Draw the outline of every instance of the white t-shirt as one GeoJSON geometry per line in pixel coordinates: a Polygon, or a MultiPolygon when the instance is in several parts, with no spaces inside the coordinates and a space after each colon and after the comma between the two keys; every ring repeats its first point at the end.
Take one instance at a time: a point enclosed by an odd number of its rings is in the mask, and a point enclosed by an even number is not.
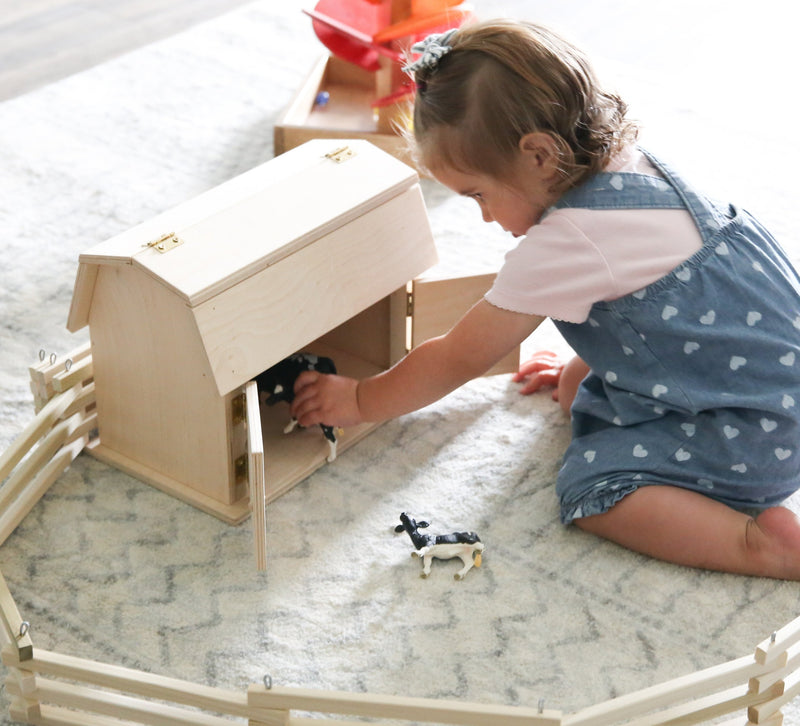
{"type": "MultiPolygon", "coordinates": [[[[702,247],[702,240],[689,211],[679,209],[595,210],[568,208],[553,211],[528,231],[515,248],[509,252],[493,286],[485,296],[488,302],[504,309],[576,323],[584,323],[594,302],[613,300],[634,292],[659,279],[697,252],[702,247]]],[[[629,147],[605,168],[610,172],[632,172],[660,177],[659,173],[639,149],[629,147]]]]}

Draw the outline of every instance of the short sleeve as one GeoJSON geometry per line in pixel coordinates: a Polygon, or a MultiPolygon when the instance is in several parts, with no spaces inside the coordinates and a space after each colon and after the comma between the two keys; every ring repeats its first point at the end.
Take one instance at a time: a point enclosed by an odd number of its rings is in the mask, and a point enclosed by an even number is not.
{"type": "Polygon", "coordinates": [[[575,323],[586,321],[593,303],[615,296],[616,290],[614,277],[604,256],[597,247],[569,218],[568,213],[558,210],[550,214],[530,230],[514,249],[509,252],[493,286],[485,296],[488,302],[503,309],[575,323]]]}

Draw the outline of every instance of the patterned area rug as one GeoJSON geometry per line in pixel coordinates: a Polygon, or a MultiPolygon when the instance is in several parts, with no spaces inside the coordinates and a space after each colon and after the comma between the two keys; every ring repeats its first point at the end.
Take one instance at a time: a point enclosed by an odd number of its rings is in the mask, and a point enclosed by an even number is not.
{"type": "MultiPolygon", "coordinates": [[[[473,382],[433,406],[384,426],[268,507],[268,572],[259,576],[253,566],[250,522],[233,528],[82,454],[0,549],[0,565],[38,646],[214,685],[243,688],[269,674],[280,685],[536,706],[570,711],[749,653],[770,632],[800,614],[800,584],[699,572],[653,561],[559,524],[553,481],[569,436],[568,422],[548,395],[523,398],[503,376],[473,382]],[[435,563],[430,578],[422,580],[407,537],[392,532],[401,510],[429,520],[437,530],[475,529],[487,545],[482,567],[456,582],[456,562],[435,563]]],[[[33,415],[26,370],[40,351],[65,353],[87,339],[87,330],[72,337],[64,328],[80,251],[271,158],[273,125],[321,51],[299,3],[262,1],[0,106],[0,450],[9,445],[33,415]]],[[[782,237],[796,260],[800,258],[799,213],[794,197],[798,150],[784,145],[785,119],[796,119],[777,42],[766,44],[753,67],[738,51],[737,38],[760,27],[726,5],[725,19],[681,20],[692,6],[682,1],[647,19],[637,4],[621,2],[552,8],[550,3],[475,1],[479,15],[518,15],[557,24],[590,48],[647,124],[643,140],[720,196],[740,198],[782,237]]],[[[475,206],[425,181],[424,188],[445,274],[498,268],[511,238],[481,223],[475,206]]],[[[531,346],[560,346],[551,328],[537,334],[531,346]]],[[[786,723],[800,723],[800,713],[790,705],[786,723]]]]}

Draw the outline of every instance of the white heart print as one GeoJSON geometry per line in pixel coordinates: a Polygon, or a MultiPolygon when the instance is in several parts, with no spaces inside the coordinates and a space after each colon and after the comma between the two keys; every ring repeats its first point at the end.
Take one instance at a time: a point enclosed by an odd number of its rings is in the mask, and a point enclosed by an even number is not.
{"type": "Polygon", "coordinates": [[[747,364],[747,359],[742,356],[736,355],[731,357],[729,365],[731,369],[735,371],[747,364]]]}
{"type": "Polygon", "coordinates": [[[715,323],[716,314],[714,310],[709,310],[708,312],[699,318],[699,322],[704,325],[711,325],[715,323]]]}
{"type": "Polygon", "coordinates": [[[671,305],[665,305],[662,311],[662,315],[661,316],[664,321],[668,320],[678,314],[678,309],[671,305]]]}
{"type": "Polygon", "coordinates": [[[633,450],[633,456],[637,458],[643,458],[647,457],[649,452],[640,444],[637,444],[633,450]]]}
{"type": "Polygon", "coordinates": [[[774,420],[768,419],[764,417],[760,419],[760,424],[763,430],[768,433],[772,432],[776,430],[778,423],[774,420]]]}
{"type": "Polygon", "coordinates": [[[694,352],[700,349],[700,344],[695,341],[687,341],[684,345],[683,349],[685,354],[689,355],[694,352]]]}
{"type": "Polygon", "coordinates": [[[723,428],[723,432],[727,439],[732,439],[740,434],[740,430],[737,428],[726,424],[723,428]]]}
{"type": "Polygon", "coordinates": [[[747,325],[751,327],[755,326],[762,318],[761,312],[755,311],[748,311],[746,319],[747,325]]]}

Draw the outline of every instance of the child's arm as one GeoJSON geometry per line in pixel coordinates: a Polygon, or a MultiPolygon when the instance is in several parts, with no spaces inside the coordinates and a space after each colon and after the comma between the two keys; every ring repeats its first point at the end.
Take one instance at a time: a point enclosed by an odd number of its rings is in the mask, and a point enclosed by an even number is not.
{"type": "Polygon", "coordinates": [[[338,376],[323,375],[312,372],[301,374],[296,383],[292,414],[304,427],[322,423],[334,426],[347,426],[366,421],[375,422],[393,418],[423,407],[441,398],[464,383],[483,374],[534,331],[545,318],[503,310],[481,299],[446,335],[428,340],[416,348],[389,370],[361,381],[338,376]]]}

